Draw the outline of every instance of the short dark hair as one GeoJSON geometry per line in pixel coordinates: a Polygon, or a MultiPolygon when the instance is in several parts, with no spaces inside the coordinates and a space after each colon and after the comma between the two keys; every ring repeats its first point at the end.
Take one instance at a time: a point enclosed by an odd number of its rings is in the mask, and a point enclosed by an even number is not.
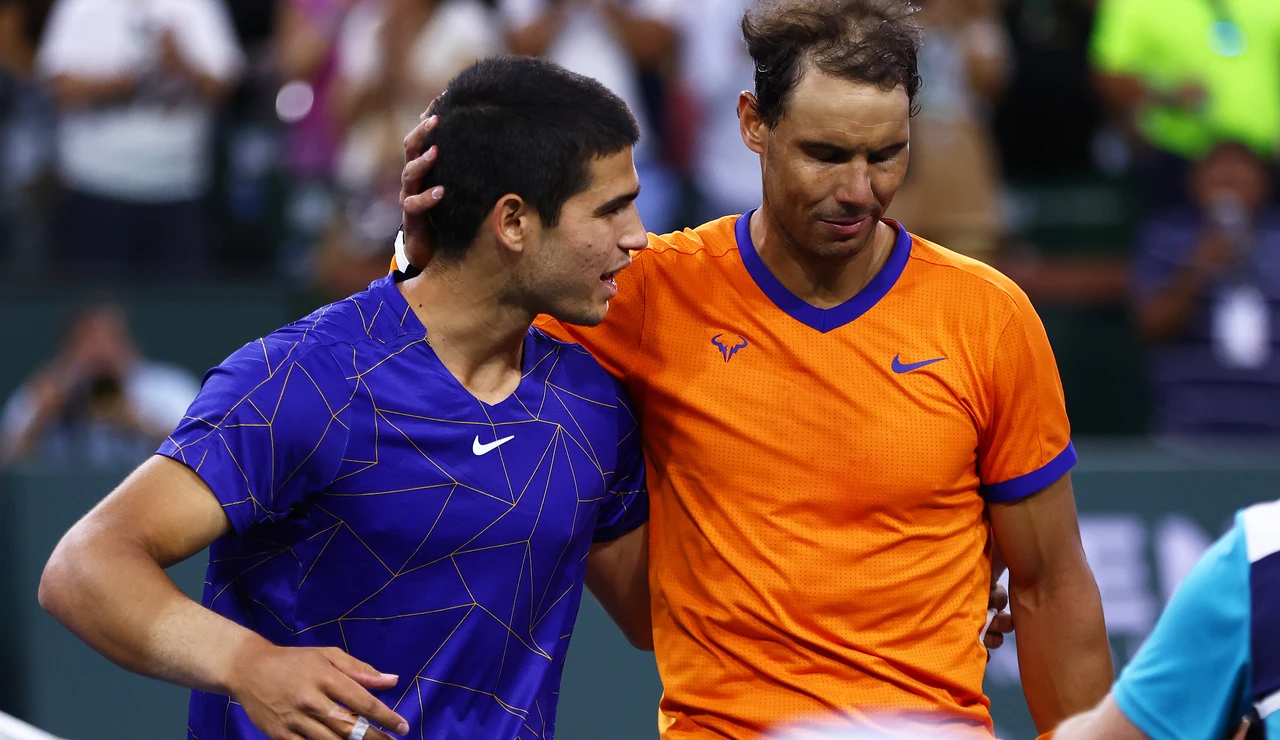
{"type": "Polygon", "coordinates": [[[916,63],[921,40],[920,26],[913,16],[915,9],[908,0],[762,0],[745,13],[741,23],[744,39],[755,66],[754,76],[758,115],[772,129],[784,115],[791,94],[805,69],[811,66],[827,74],[857,82],[875,84],[886,90],[902,86],[906,91],[913,115],[915,111],[915,99],[921,83],[916,63]]]}
{"type": "Polygon", "coordinates": [[[426,181],[426,189],[443,184],[446,192],[440,206],[430,212],[428,231],[434,255],[448,260],[462,257],[479,232],[480,227],[500,197],[513,192],[531,204],[547,227],[555,227],[566,200],[590,186],[591,162],[635,145],[639,138],[638,124],[623,101],[596,80],[570,72],[549,61],[529,57],[503,56],[480,60],[458,74],[431,106],[431,113],[440,117],[425,146],[438,145],[438,159],[426,181]]]}

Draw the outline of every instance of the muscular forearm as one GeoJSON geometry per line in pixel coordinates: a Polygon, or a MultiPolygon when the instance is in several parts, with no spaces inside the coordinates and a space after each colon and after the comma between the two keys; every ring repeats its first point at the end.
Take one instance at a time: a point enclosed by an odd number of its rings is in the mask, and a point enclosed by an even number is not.
{"type": "Polygon", "coordinates": [[[195,603],[178,589],[154,558],[137,544],[95,536],[83,530],[83,523],[72,530],[58,546],[44,572],[39,591],[40,605],[90,646],[127,670],[196,689],[225,694],[230,693],[230,678],[236,657],[248,648],[266,643],[263,638],[195,603]]]}
{"type": "Polygon", "coordinates": [[[1031,714],[1040,732],[1047,732],[1067,717],[1091,708],[1106,695],[1113,680],[1113,669],[1099,591],[1086,567],[1082,572],[1062,574],[1049,583],[1029,584],[1011,583],[1012,610],[1017,630],[1018,657],[1024,691],[1031,714]]]}

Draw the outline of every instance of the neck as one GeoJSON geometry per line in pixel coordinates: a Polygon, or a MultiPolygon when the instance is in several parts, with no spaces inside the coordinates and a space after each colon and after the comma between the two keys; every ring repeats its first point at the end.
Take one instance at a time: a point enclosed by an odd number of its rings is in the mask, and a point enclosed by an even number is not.
{"type": "Polygon", "coordinates": [[[444,365],[468,391],[483,401],[495,403],[510,395],[519,384],[522,368],[523,342],[534,315],[527,310],[511,302],[503,289],[508,277],[500,271],[481,271],[478,266],[465,264],[441,266],[433,261],[423,273],[397,285],[410,307],[426,329],[428,343],[444,365]]]}
{"type": "Polygon", "coordinates": [[[894,228],[883,221],[877,222],[873,233],[864,247],[855,252],[828,258],[817,256],[801,248],[764,204],[753,214],[750,224],[752,242],[760,259],[781,284],[797,297],[818,308],[826,309],[842,304],[857,295],[883,267],[892,251],[897,236],[894,228]]]}

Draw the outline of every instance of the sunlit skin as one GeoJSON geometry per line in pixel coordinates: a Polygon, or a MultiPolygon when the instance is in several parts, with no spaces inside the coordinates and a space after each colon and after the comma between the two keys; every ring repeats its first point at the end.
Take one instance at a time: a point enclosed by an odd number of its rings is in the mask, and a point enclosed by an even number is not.
{"type": "Polygon", "coordinates": [[[887,90],[875,85],[847,81],[811,68],[804,72],[786,105],[785,113],[772,130],[757,115],[754,95],[744,92],[738,101],[742,139],[751,150],[761,155],[764,203],[751,220],[751,237],[762,260],[781,283],[797,296],[821,309],[837,305],[856,295],[878,271],[891,252],[897,231],[880,219],[905,178],[909,156],[909,98],[901,86],[887,90]]]}

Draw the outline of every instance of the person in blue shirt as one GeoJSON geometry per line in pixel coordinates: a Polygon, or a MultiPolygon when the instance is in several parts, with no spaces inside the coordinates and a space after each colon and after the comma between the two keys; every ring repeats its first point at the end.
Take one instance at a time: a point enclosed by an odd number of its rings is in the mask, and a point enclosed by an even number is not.
{"type": "Polygon", "coordinates": [[[478,62],[451,81],[428,122],[450,197],[431,220],[437,259],[420,276],[390,276],[240,349],[209,373],[186,417],[154,456],[66,534],[49,561],[40,588],[40,604],[92,647],[127,669],[192,688],[188,737],[202,739],[372,740],[393,733],[421,738],[553,738],[561,672],[585,581],[638,647],[648,645],[647,497],[635,419],[620,385],[584,350],[530,328],[542,312],[571,323],[597,324],[617,289],[612,279],[647,240],[634,204],[639,188],[631,153],[639,131],[624,103],[598,83],[541,60],[506,57],[478,62]],[[199,605],[182,594],[162,569],[210,547],[206,587],[199,605]]]}
{"type": "Polygon", "coordinates": [[[1054,734],[1054,740],[1142,740],[1213,740],[1244,736],[1280,740],[1280,501],[1253,506],[1238,513],[1233,527],[1209,549],[1175,593],[1153,631],[1104,700],[1095,709],[1065,721],[1054,734]]]}

